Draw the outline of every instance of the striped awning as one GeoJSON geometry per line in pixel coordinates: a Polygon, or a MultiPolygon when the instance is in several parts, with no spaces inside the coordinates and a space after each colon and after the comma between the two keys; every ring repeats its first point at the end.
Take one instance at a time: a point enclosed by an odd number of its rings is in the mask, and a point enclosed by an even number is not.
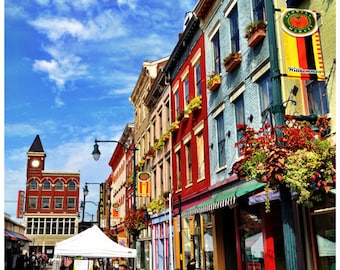
{"type": "Polygon", "coordinates": [[[254,180],[248,181],[241,181],[231,186],[222,192],[213,195],[212,198],[207,200],[185,211],[184,215],[191,215],[206,212],[212,211],[216,209],[224,208],[228,206],[231,207],[235,206],[237,202],[237,198],[239,198],[243,196],[264,186],[264,183],[260,183],[254,180]]]}
{"type": "Polygon", "coordinates": [[[31,240],[24,235],[20,233],[16,232],[6,229],[4,230],[5,236],[6,237],[10,239],[10,240],[17,241],[19,240],[28,242],[32,242],[32,240],[31,240]]]}

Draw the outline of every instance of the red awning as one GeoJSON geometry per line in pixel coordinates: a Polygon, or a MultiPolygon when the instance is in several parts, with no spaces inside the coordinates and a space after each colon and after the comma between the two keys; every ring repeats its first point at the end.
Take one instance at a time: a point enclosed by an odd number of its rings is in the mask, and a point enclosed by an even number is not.
{"type": "Polygon", "coordinates": [[[10,238],[10,239],[15,241],[20,240],[28,242],[32,242],[32,240],[31,240],[24,235],[20,233],[12,231],[5,229],[5,236],[10,238]]]}

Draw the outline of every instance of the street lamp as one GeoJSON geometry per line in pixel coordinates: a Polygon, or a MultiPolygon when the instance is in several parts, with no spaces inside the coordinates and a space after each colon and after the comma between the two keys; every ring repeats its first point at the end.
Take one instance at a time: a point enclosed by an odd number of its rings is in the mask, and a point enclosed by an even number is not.
{"type": "Polygon", "coordinates": [[[82,211],[82,223],[84,222],[85,208],[86,200],[86,196],[87,196],[89,191],[88,188],[87,184],[85,184],[85,187],[83,189],[83,202],[81,203],[82,211]]]}
{"type": "Polygon", "coordinates": [[[133,210],[136,210],[136,150],[138,150],[134,145],[133,148],[130,148],[124,144],[119,141],[115,140],[99,140],[95,139],[94,149],[93,150],[92,155],[95,161],[99,160],[101,154],[99,150],[99,147],[98,142],[112,142],[116,143],[120,145],[127,151],[133,151],[133,201],[132,206],[133,210]]]}

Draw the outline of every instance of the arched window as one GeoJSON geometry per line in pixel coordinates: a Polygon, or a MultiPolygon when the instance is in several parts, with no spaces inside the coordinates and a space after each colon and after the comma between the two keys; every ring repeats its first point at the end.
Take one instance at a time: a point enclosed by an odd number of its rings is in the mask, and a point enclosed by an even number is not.
{"type": "Polygon", "coordinates": [[[76,185],[74,180],[70,180],[72,181],[69,181],[68,186],[68,190],[72,191],[76,190],[76,185]]]}
{"type": "Polygon", "coordinates": [[[43,184],[42,189],[45,190],[50,190],[51,188],[51,184],[49,179],[47,179],[43,181],[43,184]]]}
{"type": "Polygon", "coordinates": [[[56,183],[56,188],[54,189],[59,190],[63,190],[64,188],[64,184],[62,180],[58,180],[56,183]]]}
{"type": "Polygon", "coordinates": [[[29,187],[30,190],[37,190],[38,188],[38,181],[36,179],[32,179],[30,182],[29,187]]]}

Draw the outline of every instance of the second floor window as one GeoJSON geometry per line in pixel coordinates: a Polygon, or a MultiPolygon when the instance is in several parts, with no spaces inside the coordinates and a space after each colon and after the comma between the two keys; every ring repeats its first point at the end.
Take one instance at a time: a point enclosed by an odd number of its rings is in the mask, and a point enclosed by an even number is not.
{"type": "Polygon", "coordinates": [[[35,197],[29,197],[29,209],[36,209],[37,207],[37,198],[35,197]]]}
{"type": "Polygon", "coordinates": [[[179,99],[179,95],[178,90],[175,94],[175,110],[176,114],[175,116],[176,118],[179,114],[180,110],[179,99]]]}
{"type": "Polygon", "coordinates": [[[198,179],[203,179],[205,176],[205,166],[204,159],[205,155],[204,150],[204,143],[203,134],[201,131],[200,133],[196,135],[197,150],[197,154],[198,172],[198,179]]]}
{"type": "Polygon", "coordinates": [[[70,209],[75,209],[75,198],[68,198],[67,201],[67,208],[70,209]]]}
{"type": "Polygon", "coordinates": [[[180,153],[179,149],[176,153],[176,161],[177,177],[177,190],[180,190],[182,188],[181,171],[181,164],[180,153]]]}
{"type": "Polygon", "coordinates": [[[215,119],[216,123],[217,135],[218,155],[218,163],[219,167],[222,167],[226,165],[226,158],[225,139],[225,133],[224,120],[224,116],[223,112],[222,112],[218,114],[215,119]]]}
{"type": "Polygon", "coordinates": [[[260,78],[258,82],[259,88],[259,93],[261,110],[262,122],[263,124],[267,122],[271,124],[273,127],[273,116],[271,111],[272,101],[273,103],[272,90],[272,83],[271,81],[269,72],[268,72],[260,78]]]}
{"type": "Polygon", "coordinates": [[[221,73],[221,67],[220,50],[220,42],[219,31],[217,31],[213,37],[211,41],[212,43],[213,49],[214,67],[214,71],[217,73],[221,73]]]}
{"type": "Polygon", "coordinates": [[[62,209],[63,204],[62,206],[62,200],[64,199],[60,198],[55,198],[54,208],[57,209],[62,209]]]}
{"type": "Polygon", "coordinates": [[[192,160],[191,145],[190,141],[185,145],[186,159],[186,169],[187,185],[192,184],[192,160]]]}
{"type": "Polygon", "coordinates": [[[309,114],[324,115],[330,112],[329,111],[328,101],[325,83],[324,81],[320,81],[312,80],[314,81],[309,81],[306,86],[307,90],[308,104],[309,114]]]}
{"type": "Polygon", "coordinates": [[[43,197],[42,200],[42,205],[41,207],[45,209],[49,209],[50,207],[50,198],[48,197],[43,197]]]}
{"type": "Polygon", "coordinates": [[[231,44],[231,48],[232,52],[235,52],[240,50],[239,35],[238,16],[238,12],[237,5],[234,6],[236,7],[234,7],[229,15],[230,22],[230,26],[231,44]]]}
{"type": "MultiPolygon", "coordinates": [[[[245,118],[244,101],[243,94],[241,94],[234,102],[235,107],[235,111],[236,125],[243,124],[245,124],[245,118]]],[[[240,140],[243,134],[243,131],[241,131],[237,130],[237,141],[241,141],[240,140]]]]}

